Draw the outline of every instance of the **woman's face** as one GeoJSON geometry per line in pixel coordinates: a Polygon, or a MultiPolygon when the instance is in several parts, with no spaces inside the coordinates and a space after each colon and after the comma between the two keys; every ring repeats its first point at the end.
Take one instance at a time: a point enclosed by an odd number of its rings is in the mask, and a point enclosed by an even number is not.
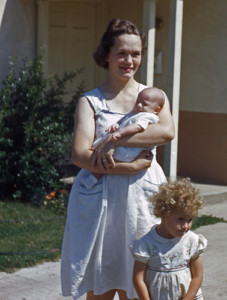
{"type": "Polygon", "coordinates": [[[115,42],[114,46],[110,50],[107,60],[108,64],[108,70],[110,74],[119,78],[127,80],[133,77],[138,69],[141,63],[142,55],[141,57],[142,47],[141,37],[133,34],[123,34],[115,38],[115,42]]]}

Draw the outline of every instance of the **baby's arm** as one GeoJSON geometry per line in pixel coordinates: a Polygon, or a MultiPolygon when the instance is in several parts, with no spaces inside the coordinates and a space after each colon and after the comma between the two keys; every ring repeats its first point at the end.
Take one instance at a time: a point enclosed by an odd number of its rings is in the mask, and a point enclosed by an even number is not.
{"type": "Polygon", "coordinates": [[[152,300],[149,295],[149,293],[145,282],[145,278],[147,265],[144,263],[135,260],[134,264],[133,277],[133,283],[140,300],[152,300]]]}
{"type": "Polygon", "coordinates": [[[112,140],[113,142],[118,140],[119,139],[123,137],[128,136],[144,131],[144,129],[141,125],[137,123],[134,123],[120,129],[117,131],[113,133],[112,140]]]}
{"type": "Polygon", "coordinates": [[[202,259],[200,255],[199,257],[195,259],[191,259],[190,264],[191,276],[192,278],[190,283],[189,288],[186,294],[183,298],[183,300],[193,300],[195,297],[202,283],[203,277],[203,268],[202,259]]]}

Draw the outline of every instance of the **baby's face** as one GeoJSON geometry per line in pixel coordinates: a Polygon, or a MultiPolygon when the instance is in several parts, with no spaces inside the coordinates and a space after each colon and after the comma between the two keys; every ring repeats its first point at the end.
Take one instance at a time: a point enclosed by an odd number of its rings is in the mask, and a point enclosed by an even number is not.
{"type": "Polygon", "coordinates": [[[136,102],[134,106],[134,110],[136,113],[143,112],[153,113],[155,112],[156,104],[154,100],[147,96],[141,95],[139,94],[136,102]]]}

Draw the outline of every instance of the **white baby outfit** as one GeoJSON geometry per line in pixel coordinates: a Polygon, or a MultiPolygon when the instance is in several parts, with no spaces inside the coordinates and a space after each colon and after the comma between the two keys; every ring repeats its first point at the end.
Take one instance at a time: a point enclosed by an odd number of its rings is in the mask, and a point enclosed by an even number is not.
{"type": "MultiPolygon", "coordinates": [[[[134,112],[130,112],[118,122],[120,126],[118,130],[119,130],[128,126],[129,125],[137,123],[138,124],[145,130],[148,126],[150,124],[154,124],[159,122],[159,117],[153,113],[143,112],[136,113],[134,112]]],[[[124,161],[131,162],[143,151],[148,149],[152,150],[153,155],[156,155],[156,147],[145,148],[137,147],[133,147],[117,146],[114,153],[114,158],[119,161],[124,161]]],[[[96,139],[93,145],[95,146],[99,144],[107,135],[107,134],[102,138],[96,139]]]]}
{"type": "MultiPolygon", "coordinates": [[[[189,231],[180,238],[167,239],[162,237],[157,233],[155,227],[158,225],[154,225],[149,232],[140,239],[132,242],[129,246],[134,258],[139,261],[147,264],[147,268],[145,281],[152,300],[177,300],[186,294],[191,280],[191,276],[189,263],[191,258],[197,258],[202,253],[203,253],[207,245],[207,240],[200,234],[196,235],[193,231],[189,231]]],[[[195,299],[203,300],[201,289],[199,289],[195,299]]]]}
{"type": "MultiPolygon", "coordinates": [[[[93,290],[95,294],[102,294],[112,289],[121,289],[126,291],[129,298],[133,299],[136,296],[132,282],[133,258],[128,247],[129,243],[147,233],[151,227],[160,221],[154,215],[150,214],[150,208],[147,199],[157,190],[159,185],[167,180],[154,155],[150,168],[134,175],[103,175],[101,179],[97,180],[90,171],[83,169],[78,173],[72,187],[68,207],[68,212],[64,235],[62,248],[61,271],[62,292],[64,296],[72,295],[74,299],[78,299],[82,295],[88,291],[93,290]],[[149,171],[149,180],[145,177],[149,171]]],[[[117,122],[124,114],[113,112],[110,109],[100,89],[97,88],[85,94],[95,112],[96,132],[96,138],[101,138],[106,134],[105,130],[112,124],[117,122]]],[[[147,86],[140,85],[138,93],[147,86]]]]}

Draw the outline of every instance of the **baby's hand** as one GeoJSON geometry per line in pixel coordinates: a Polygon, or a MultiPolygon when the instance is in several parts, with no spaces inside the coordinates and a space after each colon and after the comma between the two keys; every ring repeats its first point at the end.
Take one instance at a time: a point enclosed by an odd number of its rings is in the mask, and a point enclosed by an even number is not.
{"type": "Polygon", "coordinates": [[[114,123],[116,124],[112,124],[108,129],[107,127],[106,132],[110,133],[113,132],[117,131],[119,128],[119,124],[118,123],[114,123]]]}
{"type": "Polygon", "coordinates": [[[113,133],[111,141],[114,142],[121,138],[121,134],[118,132],[114,132],[116,133],[113,133]]]}

